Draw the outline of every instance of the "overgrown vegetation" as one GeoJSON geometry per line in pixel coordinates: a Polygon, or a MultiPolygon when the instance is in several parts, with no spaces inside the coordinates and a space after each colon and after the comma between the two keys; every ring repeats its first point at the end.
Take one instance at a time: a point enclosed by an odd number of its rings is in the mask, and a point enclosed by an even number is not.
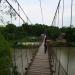
{"type": "Polygon", "coordinates": [[[37,37],[38,37],[42,34],[46,34],[50,39],[55,40],[57,39],[55,38],[57,38],[63,33],[65,33],[66,34],[64,38],[65,40],[66,38],[67,42],[75,42],[75,38],[74,40],[75,36],[75,28],[67,27],[60,28],[58,27],[44,25],[38,24],[32,25],[28,25],[28,23],[24,23],[26,24],[22,24],[22,26],[17,26],[13,24],[9,24],[5,26],[7,27],[0,27],[0,32],[2,33],[6,40],[10,41],[14,40],[13,41],[15,40],[16,41],[20,40],[18,41],[27,41],[25,40],[29,41],[27,40],[32,41],[30,40],[35,41],[37,41],[37,37]],[[33,39],[34,36],[35,39],[33,39]],[[29,38],[30,37],[32,38],[29,38]]]}
{"type": "MultiPolygon", "coordinates": [[[[70,46],[72,46],[70,45],[75,46],[74,43],[75,45],[75,28],[68,27],[64,27],[62,28],[50,26],[38,24],[33,25],[29,25],[26,23],[24,24],[21,25],[23,26],[17,26],[13,24],[9,24],[5,26],[7,27],[0,27],[0,33],[1,31],[0,38],[0,75],[12,75],[10,73],[10,71],[11,61],[12,63],[11,59],[10,44],[8,42],[12,43],[11,44],[11,45],[15,45],[16,43],[16,42],[20,41],[18,42],[23,42],[30,41],[28,42],[32,41],[30,42],[40,41],[39,38],[41,34],[45,34],[49,37],[48,38],[54,41],[58,41],[56,42],[54,42],[54,46],[58,46],[57,45],[61,46],[63,44],[64,46],[64,43],[60,41],[61,42],[58,42],[59,36],[63,33],[65,33],[65,36],[62,38],[66,40],[68,45],[70,46]]],[[[60,40],[62,40],[61,38],[60,40]]]]}
{"type": "Polygon", "coordinates": [[[0,34],[0,75],[11,75],[10,71],[11,61],[11,55],[9,43],[5,40],[3,36],[0,34]]]}

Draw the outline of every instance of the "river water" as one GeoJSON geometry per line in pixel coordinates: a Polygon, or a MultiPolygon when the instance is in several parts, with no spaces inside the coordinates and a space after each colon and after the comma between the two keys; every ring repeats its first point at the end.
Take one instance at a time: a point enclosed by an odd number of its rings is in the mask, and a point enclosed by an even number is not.
{"type": "MultiPolygon", "coordinates": [[[[13,64],[16,65],[17,68],[15,69],[18,71],[19,75],[23,75],[26,71],[26,69],[28,66],[30,62],[32,62],[33,55],[35,55],[35,54],[38,49],[38,47],[31,47],[24,49],[25,48],[21,49],[16,49],[18,48],[14,49],[14,51],[12,57],[13,55],[13,59],[11,60],[13,60],[13,64]]],[[[75,75],[75,47],[54,47],[54,49],[57,55],[57,57],[60,61],[62,65],[66,72],[68,72],[68,75],[75,75]]],[[[65,74],[59,74],[62,75],[67,75],[65,74]]]]}
{"type": "Polygon", "coordinates": [[[60,61],[66,72],[68,72],[68,75],[75,75],[75,47],[56,47],[54,48],[56,51],[57,57],[60,61]]]}
{"type": "Polygon", "coordinates": [[[22,43],[25,45],[29,45],[29,47],[25,48],[14,48],[12,55],[12,57],[13,65],[16,66],[16,70],[18,73],[18,75],[24,75],[26,71],[26,70],[31,62],[32,62],[32,60],[38,50],[39,46],[40,43],[36,42],[38,43],[32,43],[34,42],[30,43],[29,42],[27,43],[22,43]],[[33,46],[30,46],[31,45],[33,46]]]}

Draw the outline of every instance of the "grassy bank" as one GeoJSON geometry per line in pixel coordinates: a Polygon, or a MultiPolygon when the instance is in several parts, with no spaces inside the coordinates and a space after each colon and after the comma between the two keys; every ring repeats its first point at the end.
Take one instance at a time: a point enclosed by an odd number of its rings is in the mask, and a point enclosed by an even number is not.
{"type": "Polygon", "coordinates": [[[75,42],[68,42],[58,41],[48,40],[47,43],[49,46],[56,47],[75,47],[75,42]]]}

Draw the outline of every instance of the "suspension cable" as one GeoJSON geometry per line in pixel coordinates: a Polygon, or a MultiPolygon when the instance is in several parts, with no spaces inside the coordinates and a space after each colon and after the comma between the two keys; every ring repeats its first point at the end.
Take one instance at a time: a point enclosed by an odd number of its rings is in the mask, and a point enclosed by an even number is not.
{"type": "Polygon", "coordinates": [[[14,50],[14,65],[12,66],[16,66],[16,62],[15,53],[15,47],[14,50]]]}
{"type": "MultiPolygon", "coordinates": [[[[18,4],[18,8],[19,14],[20,16],[20,8],[18,4]]],[[[19,19],[19,27],[20,25],[20,17],[19,19]]]]}
{"type": "Polygon", "coordinates": [[[71,0],[71,15],[70,24],[70,28],[72,24],[72,17],[73,5],[73,0],[71,0]]]}
{"type": "Polygon", "coordinates": [[[54,21],[54,25],[56,25],[56,22],[57,14],[54,21]]]}
{"type": "Polygon", "coordinates": [[[25,12],[17,0],[16,1],[17,3],[23,12],[27,19],[27,21],[28,19],[31,24],[32,24],[31,20],[30,20],[25,12]]]}
{"type": "Polygon", "coordinates": [[[64,0],[63,0],[63,4],[62,15],[62,28],[63,26],[63,22],[64,10],[64,0]]]}
{"type": "Polygon", "coordinates": [[[42,21],[44,25],[44,21],[43,14],[42,6],[41,3],[42,4],[41,1],[42,0],[39,0],[40,4],[41,14],[42,16],[42,21]]]}
{"type": "Polygon", "coordinates": [[[61,49],[60,47],[60,51],[59,60],[58,71],[58,75],[60,75],[60,71],[61,61],[61,49]]]}
{"type": "MultiPolygon", "coordinates": [[[[21,55],[22,67],[22,74],[23,72],[23,57],[22,53],[23,53],[21,48],[21,55]]],[[[19,15],[20,15],[20,7],[18,3],[18,7],[19,15]]],[[[19,18],[19,27],[20,25],[20,17],[19,18]]]]}
{"type": "Polygon", "coordinates": [[[67,69],[67,74],[70,74],[68,73],[69,71],[69,64],[70,52],[70,48],[68,48],[68,56],[67,54],[68,58],[67,69]]]}
{"type": "Polygon", "coordinates": [[[21,58],[22,66],[21,64],[22,68],[22,74],[23,72],[23,67],[24,69],[23,62],[23,56],[22,52],[23,53],[21,48],[21,58]]]}
{"type": "Polygon", "coordinates": [[[51,25],[53,25],[54,20],[57,14],[58,9],[60,5],[61,0],[59,0],[58,5],[56,9],[54,17],[52,22],[51,25]]]}
{"type": "Polygon", "coordinates": [[[59,6],[58,8],[58,26],[59,24],[59,6]]]}
{"type": "MultiPolygon", "coordinates": [[[[70,53],[70,48],[68,48],[68,59],[67,68],[67,72],[69,75],[69,65],[70,53]]],[[[73,0],[71,0],[71,15],[70,24],[70,28],[72,24],[72,14],[73,4],[73,0]]]]}
{"type": "Polygon", "coordinates": [[[8,0],[5,1],[10,5],[10,6],[16,13],[22,20],[25,24],[25,21],[23,19],[13,7],[8,1],[8,0]]]}

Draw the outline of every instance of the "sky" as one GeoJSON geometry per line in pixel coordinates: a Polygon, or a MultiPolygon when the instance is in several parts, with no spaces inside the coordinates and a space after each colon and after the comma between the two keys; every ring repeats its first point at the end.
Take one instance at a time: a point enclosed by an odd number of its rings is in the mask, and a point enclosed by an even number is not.
{"type": "MultiPolygon", "coordinates": [[[[33,24],[38,23],[43,24],[42,19],[41,11],[40,6],[40,1],[39,3],[40,0],[18,0],[19,3],[29,18],[33,24]]],[[[42,11],[43,11],[44,23],[45,24],[50,26],[52,22],[54,15],[55,12],[58,4],[59,0],[41,0],[42,11]]],[[[71,4],[71,0],[64,0],[64,8],[65,6],[64,11],[64,18],[63,16],[64,21],[63,22],[64,22],[63,26],[69,26],[70,25],[70,21],[71,13],[70,14],[71,10],[70,12],[71,7],[70,9],[71,4]]],[[[61,4],[59,10],[60,8],[59,13],[60,11],[59,18],[59,25],[58,22],[58,17],[56,20],[56,26],[60,26],[61,28],[62,24],[62,5],[63,0],[61,0],[61,4]]],[[[75,20],[74,22],[75,18],[75,0],[73,0],[73,17],[72,24],[75,25],[75,20]]],[[[18,7],[16,3],[13,2],[12,4],[11,0],[8,0],[16,10],[17,11],[18,11],[17,7],[18,7]]],[[[27,20],[23,13],[22,12],[20,13],[24,20],[27,21],[27,20]]]]}

